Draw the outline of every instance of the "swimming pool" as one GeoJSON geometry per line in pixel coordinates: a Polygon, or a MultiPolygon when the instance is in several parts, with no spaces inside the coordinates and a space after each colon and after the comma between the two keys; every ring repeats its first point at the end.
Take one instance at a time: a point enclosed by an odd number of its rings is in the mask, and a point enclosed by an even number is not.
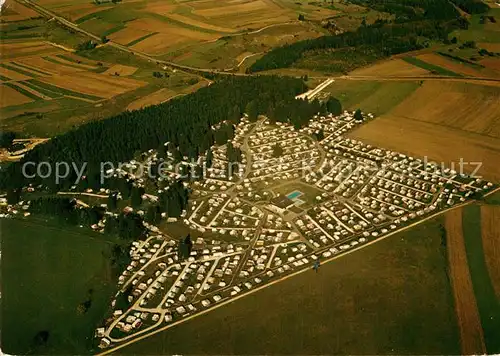
{"type": "Polygon", "coordinates": [[[292,199],[296,198],[304,194],[300,191],[294,191],[290,193],[287,196],[287,198],[292,199]]]}

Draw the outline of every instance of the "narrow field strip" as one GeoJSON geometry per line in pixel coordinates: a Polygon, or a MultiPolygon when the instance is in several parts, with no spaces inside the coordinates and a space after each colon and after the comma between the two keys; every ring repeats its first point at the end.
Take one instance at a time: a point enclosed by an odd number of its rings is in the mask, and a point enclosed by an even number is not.
{"type": "Polygon", "coordinates": [[[8,83],[4,83],[4,85],[9,87],[17,91],[27,97],[34,100],[41,100],[43,99],[39,96],[32,93],[32,92],[25,89],[17,85],[17,83],[9,82],[8,83]]]}
{"type": "Polygon", "coordinates": [[[60,54],[55,56],[48,56],[43,58],[50,61],[51,61],[55,63],[73,67],[75,68],[92,70],[98,68],[98,67],[93,65],[81,63],[79,63],[72,58],[64,55],[60,54]]]}
{"type": "Polygon", "coordinates": [[[53,99],[62,97],[63,96],[59,93],[39,86],[29,81],[26,81],[22,82],[23,85],[41,93],[53,99]]]}
{"type": "Polygon", "coordinates": [[[24,64],[17,62],[9,62],[12,64],[23,69],[24,69],[40,74],[38,75],[43,75],[50,76],[54,74],[56,73],[53,73],[41,70],[42,69],[30,67],[25,64],[24,64]]]}
{"type": "Polygon", "coordinates": [[[129,43],[126,44],[126,46],[132,46],[142,41],[159,33],[160,32],[153,32],[141,37],[134,40],[129,43]]]}
{"type": "Polygon", "coordinates": [[[10,81],[11,79],[5,76],[1,75],[0,76],[0,80],[5,81],[10,81]]]}
{"type": "Polygon", "coordinates": [[[121,24],[119,25],[114,27],[107,30],[102,33],[102,36],[108,36],[125,28],[125,24],[121,24]]]}
{"type": "Polygon", "coordinates": [[[34,78],[36,75],[31,72],[21,69],[9,64],[4,63],[0,63],[0,67],[2,67],[7,69],[18,73],[26,76],[34,78]]]}
{"type": "Polygon", "coordinates": [[[90,13],[79,18],[74,21],[77,24],[81,24],[85,22],[86,21],[99,16],[99,15],[109,11],[113,9],[114,8],[106,8],[101,11],[95,12],[90,13]]]}
{"type": "Polygon", "coordinates": [[[432,64],[428,63],[416,58],[412,57],[404,57],[403,60],[407,62],[418,67],[438,74],[445,75],[453,77],[462,77],[462,75],[432,64]]]}
{"type": "Polygon", "coordinates": [[[489,275],[498,300],[500,300],[500,222],[500,206],[489,205],[483,205],[481,208],[481,214],[482,240],[485,256],[486,264],[488,268],[489,275]]]}
{"type": "Polygon", "coordinates": [[[451,55],[447,53],[441,51],[437,51],[436,53],[448,59],[459,63],[466,64],[472,67],[477,68],[484,68],[485,66],[479,63],[476,63],[466,59],[456,56],[451,55]]]}
{"type": "Polygon", "coordinates": [[[464,229],[463,231],[468,261],[475,295],[484,333],[484,340],[488,354],[500,354],[500,304],[494,290],[486,262],[482,239],[481,209],[476,205],[472,205],[465,208],[463,214],[464,229]]]}
{"type": "Polygon", "coordinates": [[[77,92],[67,89],[59,87],[43,82],[33,79],[34,80],[29,80],[29,82],[37,86],[61,95],[70,96],[76,98],[81,98],[93,101],[97,101],[102,99],[102,98],[95,96],[90,95],[77,92]]]}
{"type": "Polygon", "coordinates": [[[15,85],[20,88],[29,92],[37,96],[41,99],[46,100],[50,100],[53,98],[50,96],[46,95],[38,90],[26,85],[22,82],[16,82],[15,85]]]}
{"type": "Polygon", "coordinates": [[[210,34],[221,34],[222,32],[196,26],[191,24],[176,20],[172,18],[164,16],[159,14],[153,13],[149,13],[148,15],[153,18],[160,20],[160,21],[174,25],[178,27],[187,29],[192,30],[198,32],[202,32],[210,34]]]}
{"type": "Polygon", "coordinates": [[[483,335],[481,321],[476,303],[471,277],[469,273],[469,269],[463,235],[462,224],[462,209],[455,209],[445,213],[445,220],[446,236],[449,265],[449,273],[453,290],[457,320],[459,328],[460,334],[462,353],[466,355],[477,354],[484,354],[486,350],[483,335]]]}

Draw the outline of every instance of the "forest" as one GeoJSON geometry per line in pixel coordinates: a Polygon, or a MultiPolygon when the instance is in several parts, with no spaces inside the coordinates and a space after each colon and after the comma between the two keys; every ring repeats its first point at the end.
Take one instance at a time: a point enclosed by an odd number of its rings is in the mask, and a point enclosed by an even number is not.
{"type": "MultiPolygon", "coordinates": [[[[277,104],[285,102],[293,104],[296,95],[305,91],[306,87],[301,79],[273,76],[238,77],[230,76],[216,81],[192,94],[177,98],[166,103],[134,111],[127,111],[109,119],[88,123],[37,146],[18,162],[10,164],[0,175],[0,188],[19,188],[31,184],[35,186],[39,184],[52,185],[55,191],[71,186],[77,176],[71,175],[54,187],[53,176],[44,180],[38,176],[32,179],[26,179],[22,172],[24,162],[49,162],[52,166],[58,162],[73,162],[80,166],[87,161],[87,171],[98,173],[100,169],[100,162],[125,162],[131,159],[138,153],[157,148],[165,142],[171,142],[177,149],[181,156],[196,157],[207,150],[214,143],[218,125],[223,122],[239,119],[251,101],[254,112],[265,114],[277,104]]],[[[29,175],[36,173],[27,169],[29,175]]]]}
{"type": "Polygon", "coordinates": [[[369,25],[365,23],[356,30],[333,36],[323,36],[318,38],[301,41],[273,49],[250,66],[247,71],[251,73],[267,70],[290,67],[301,59],[307,61],[308,56],[313,58],[321,53],[335,61],[343,64],[335,66],[334,71],[347,71],[361,65],[393,55],[423,48],[427,46],[430,40],[448,41],[448,34],[456,28],[468,28],[468,21],[462,17],[455,6],[472,13],[485,12],[488,6],[477,0],[453,0],[453,3],[445,0],[352,0],[353,3],[369,7],[375,10],[392,14],[395,18],[391,21],[380,19],[369,25]],[[351,57],[354,50],[359,63],[351,57]]]}

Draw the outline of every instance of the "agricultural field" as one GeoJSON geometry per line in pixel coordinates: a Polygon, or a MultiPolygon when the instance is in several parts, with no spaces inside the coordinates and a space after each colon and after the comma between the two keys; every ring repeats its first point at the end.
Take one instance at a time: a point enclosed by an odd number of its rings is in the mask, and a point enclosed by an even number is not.
{"type": "Polygon", "coordinates": [[[462,212],[459,208],[446,213],[445,218],[446,246],[448,254],[449,272],[454,295],[456,315],[460,332],[461,348],[463,354],[484,354],[486,350],[481,322],[475,298],[474,291],[468,265],[467,256],[463,234],[462,221],[462,212]]]}
{"type": "Polygon", "coordinates": [[[108,307],[115,290],[115,282],[112,276],[110,262],[111,243],[93,234],[41,221],[3,220],[2,228],[2,351],[11,354],[87,354],[91,347],[94,327],[101,319],[108,307]],[[34,336],[43,331],[48,332],[47,345],[37,346],[34,336]],[[90,300],[90,304],[86,311],[79,309],[80,304],[90,300]]]}
{"type": "Polygon", "coordinates": [[[387,81],[365,80],[338,79],[325,89],[325,92],[340,100],[344,108],[350,110],[355,110],[359,108],[378,115],[385,114],[402,102],[417,89],[420,85],[418,81],[387,81]]]}
{"type": "Polygon", "coordinates": [[[42,19],[31,19],[12,23],[3,23],[2,31],[13,36],[20,32],[33,31],[27,34],[33,37],[7,38],[0,43],[0,95],[1,99],[0,112],[0,129],[8,131],[13,131],[38,137],[49,137],[68,130],[90,120],[101,119],[125,110],[130,103],[161,89],[170,90],[175,95],[198,89],[195,85],[199,80],[196,76],[181,72],[161,71],[161,77],[154,77],[152,73],[162,69],[158,66],[145,60],[102,46],[92,50],[77,52],[71,45],[81,43],[84,39],[78,36],[71,40],[55,43],[48,41],[47,33],[52,34],[57,33],[57,37],[72,37],[68,31],[62,36],[59,31],[66,31],[42,19]]]}
{"type": "Polygon", "coordinates": [[[500,325],[500,307],[498,295],[495,292],[495,275],[489,272],[491,257],[495,254],[495,250],[490,251],[485,248],[492,248],[491,242],[498,243],[498,237],[497,230],[491,228],[491,222],[488,216],[484,214],[485,209],[490,209],[490,207],[475,205],[471,205],[462,209],[463,229],[463,234],[467,253],[467,257],[475,295],[483,329],[485,346],[488,354],[498,354],[500,351],[500,341],[497,336],[500,325]],[[494,239],[485,244],[485,238],[494,239]],[[482,220],[486,217],[486,221],[482,220]]]}
{"type": "Polygon", "coordinates": [[[488,268],[489,275],[495,291],[496,296],[500,299],[500,226],[498,223],[500,220],[500,207],[493,205],[482,205],[481,210],[482,240],[484,251],[486,264],[488,268]]]}
{"type": "MultiPolygon", "coordinates": [[[[477,166],[471,162],[483,162],[477,174],[494,181],[500,180],[500,171],[497,164],[500,147],[498,120],[498,96],[500,92],[497,85],[480,85],[463,82],[427,80],[413,92],[408,92],[408,96],[384,115],[352,132],[350,136],[366,142],[401,151],[419,157],[427,157],[431,161],[442,162],[447,165],[454,164],[457,170],[461,158],[466,162],[463,169],[470,173],[477,166]]],[[[372,89],[366,84],[368,93],[372,89]]]]}
{"type": "Polygon", "coordinates": [[[39,16],[37,12],[13,0],[7,0],[2,3],[1,19],[5,22],[14,22],[31,19],[32,18],[36,18],[39,16]]]}
{"type": "Polygon", "coordinates": [[[404,76],[425,76],[431,74],[428,70],[415,66],[401,59],[397,58],[386,60],[376,63],[373,65],[357,69],[349,73],[350,76],[363,76],[374,77],[381,76],[388,77],[395,76],[393,77],[404,76]]]}
{"type": "Polygon", "coordinates": [[[235,36],[225,36],[215,41],[210,41],[200,45],[189,46],[170,53],[161,58],[173,61],[177,63],[196,67],[209,68],[232,69],[242,72],[248,67],[260,56],[272,48],[301,40],[320,36],[322,33],[312,26],[304,23],[291,23],[270,27],[257,33],[252,33],[235,36]]]}
{"type": "Polygon", "coordinates": [[[330,33],[328,28],[334,32],[355,29],[364,21],[371,23],[380,18],[388,18],[387,14],[379,13],[364,7],[341,2],[329,3],[283,0],[192,0],[179,2],[174,0],[136,1],[124,1],[116,4],[104,3],[100,4],[84,3],[75,0],[62,4],[52,0],[39,0],[39,4],[75,23],[80,27],[99,36],[105,36],[110,40],[138,51],[182,64],[207,68],[228,69],[240,67],[244,58],[252,59],[277,46],[330,33]],[[299,15],[304,16],[304,21],[298,21],[299,15]]]}
{"type": "Polygon", "coordinates": [[[322,266],[318,272],[308,271],[204,315],[116,351],[115,354],[337,354],[456,354],[460,352],[459,337],[453,304],[452,294],[446,273],[446,258],[441,246],[441,219],[436,219],[411,229],[392,236],[376,244],[322,266]]]}

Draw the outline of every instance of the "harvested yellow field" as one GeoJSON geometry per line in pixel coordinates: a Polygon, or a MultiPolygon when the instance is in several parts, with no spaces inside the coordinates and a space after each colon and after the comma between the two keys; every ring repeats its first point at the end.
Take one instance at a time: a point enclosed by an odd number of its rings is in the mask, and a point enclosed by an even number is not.
{"type": "Polygon", "coordinates": [[[44,82],[63,88],[68,89],[73,91],[105,98],[109,98],[129,91],[134,90],[147,84],[147,83],[128,78],[125,78],[89,72],[78,72],[78,73],[67,75],[56,75],[52,77],[40,77],[39,79],[44,82]]]}
{"type": "Polygon", "coordinates": [[[477,46],[479,48],[483,48],[489,51],[496,52],[500,52],[500,43],[494,43],[480,42],[482,43],[478,43],[477,46]]]}
{"type": "Polygon", "coordinates": [[[5,108],[3,107],[25,104],[33,101],[34,100],[24,95],[12,88],[5,85],[0,85],[0,108],[5,108]]]}
{"type": "Polygon", "coordinates": [[[170,13],[177,9],[179,7],[175,4],[171,3],[168,2],[160,1],[158,2],[147,2],[145,9],[148,13],[149,12],[157,14],[165,14],[170,13]]]}
{"type": "MultiPolygon", "coordinates": [[[[73,69],[77,71],[81,69],[81,70],[94,69],[98,67],[96,66],[80,63],[76,63],[65,59],[54,55],[49,55],[51,56],[46,56],[52,60],[57,62],[64,66],[65,65],[69,66],[78,67],[78,68],[73,69]]],[[[55,63],[56,67],[60,65],[55,63]]]]}
{"type": "Polygon", "coordinates": [[[89,2],[88,3],[84,3],[76,5],[72,5],[65,8],[59,9],[56,11],[67,18],[71,21],[75,21],[82,17],[98,12],[105,10],[112,7],[104,4],[98,5],[93,3],[89,2]]]}
{"type": "Polygon", "coordinates": [[[268,4],[262,0],[257,0],[246,2],[241,4],[227,5],[223,7],[218,7],[205,9],[195,10],[194,13],[198,15],[210,18],[211,17],[221,17],[229,15],[232,15],[261,10],[268,8],[268,4]]]}
{"type": "Polygon", "coordinates": [[[350,75],[357,76],[375,76],[373,77],[381,76],[388,77],[392,76],[396,77],[401,76],[424,76],[429,74],[429,71],[412,65],[401,59],[390,59],[390,60],[377,63],[371,66],[366,67],[354,70],[350,75]]]}
{"type": "Polygon", "coordinates": [[[484,135],[500,138],[500,87],[490,87],[462,82],[427,81],[393,110],[391,114],[422,122],[427,122],[445,127],[449,127],[484,135]]]}
{"type": "Polygon", "coordinates": [[[220,37],[216,34],[211,34],[188,29],[186,28],[179,28],[174,25],[151,19],[139,19],[132,22],[128,25],[131,28],[143,29],[146,28],[155,28],[159,33],[135,44],[132,48],[149,53],[157,54],[167,52],[172,47],[187,44],[193,44],[198,42],[214,40],[220,37]]]}
{"type": "Polygon", "coordinates": [[[480,63],[481,64],[485,66],[487,68],[491,70],[496,71],[499,73],[499,78],[500,76],[500,59],[498,58],[486,58],[488,59],[481,60],[480,63]]]}
{"type": "Polygon", "coordinates": [[[489,77],[488,74],[485,74],[480,71],[473,68],[467,65],[447,59],[440,55],[432,53],[418,55],[416,58],[428,63],[444,68],[456,73],[461,74],[468,76],[475,77],[489,77]]]}
{"type": "Polygon", "coordinates": [[[9,69],[2,67],[0,67],[0,75],[1,75],[8,78],[12,80],[20,80],[18,81],[30,79],[31,77],[25,75],[9,69]]]}
{"type": "Polygon", "coordinates": [[[500,206],[493,206],[483,205],[481,208],[481,217],[482,239],[484,254],[490,278],[495,291],[496,296],[500,299],[500,222],[500,206]]]}
{"type": "Polygon", "coordinates": [[[190,42],[189,38],[179,36],[175,37],[169,34],[160,33],[150,37],[132,46],[133,49],[144,52],[154,54],[162,54],[168,52],[170,48],[177,45],[184,44],[189,44],[190,42]]]}
{"type": "Polygon", "coordinates": [[[110,35],[107,37],[110,39],[121,44],[126,45],[131,42],[140,38],[147,35],[153,31],[145,30],[141,30],[135,27],[125,27],[125,28],[110,35]]]}
{"type": "Polygon", "coordinates": [[[54,74],[63,74],[70,73],[84,69],[80,69],[48,61],[40,57],[29,57],[27,58],[23,58],[16,60],[16,62],[45,72],[50,72],[54,74]]]}
{"type": "Polygon", "coordinates": [[[486,353],[486,349],[484,341],[483,331],[475,297],[469,269],[462,227],[462,210],[456,209],[446,213],[445,218],[445,223],[447,239],[447,247],[449,263],[449,274],[453,290],[457,320],[459,328],[460,334],[462,354],[467,355],[477,355],[486,353]]]}
{"type": "Polygon", "coordinates": [[[149,106],[159,104],[168,100],[176,95],[176,92],[167,88],[163,88],[151,94],[134,101],[127,106],[127,110],[135,110],[143,108],[149,106]]]}
{"type": "Polygon", "coordinates": [[[10,43],[0,42],[0,59],[14,58],[32,55],[38,54],[42,54],[59,52],[60,50],[46,43],[38,41],[29,41],[31,42],[14,43],[10,43]]]}
{"type": "Polygon", "coordinates": [[[38,71],[30,65],[26,66],[22,64],[17,64],[19,63],[16,59],[15,63],[14,61],[8,62],[3,62],[13,68],[12,70],[14,70],[18,69],[22,72],[25,72],[32,75],[33,76],[49,76],[53,74],[55,74],[50,72],[39,70],[41,71],[38,71]]]}
{"type": "Polygon", "coordinates": [[[164,16],[183,23],[201,28],[215,31],[229,33],[236,32],[236,30],[231,28],[213,25],[205,22],[199,21],[195,19],[185,16],[178,14],[173,13],[171,14],[165,14],[164,16]]]}
{"type": "Polygon", "coordinates": [[[0,13],[0,17],[3,21],[10,22],[15,21],[19,21],[33,17],[39,16],[37,12],[13,0],[7,0],[3,3],[2,8],[8,8],[8,15],[3,15],[5,14],[0,13]]]}
{"type": "Polygon", "coordinates": [[[112,75],[116,75],[117,72],[119,76],[128,76],[133,74],[137,71],[137,67],[126,66],[124,65],[117,64],[110,67],[106,72],[105,70],[104,74],[112,75]]]}
{"type": "MultiPolygon", "coordinates": [[[[497,160],[500,155],[500,139],[476,134],[432,123],[414,120],[403,116],[385,115],[372,121],[351,132],[349,136],[376,146],[404,153],[422,159],[426,157],[430,160],[448,165],[454,163],[457,169],[461,158],[466,162],[482,162],[482,166],[476,174],[483,176],[489,181],[500,181],[500,167],[497,160]]],[[[475,169],[476,165],[464,165],[464,171],[471,172],[475,169]]]]}
{"type": "MultiPolygon", "coordinates": [[[[72,65],[83,66],[87,66],[90,68],[97,68],[99,65],[99,63],[103,64],[104,63],[105,65],[105,62],[101,62],[94,60],[82,57],[79,56],[73,53],[64,52],[64,57],[69,58],[68,63],[71,63],[72,65]]],[[[64,58],[57,56],[57,60],[64,60],[64,58]]]]}

